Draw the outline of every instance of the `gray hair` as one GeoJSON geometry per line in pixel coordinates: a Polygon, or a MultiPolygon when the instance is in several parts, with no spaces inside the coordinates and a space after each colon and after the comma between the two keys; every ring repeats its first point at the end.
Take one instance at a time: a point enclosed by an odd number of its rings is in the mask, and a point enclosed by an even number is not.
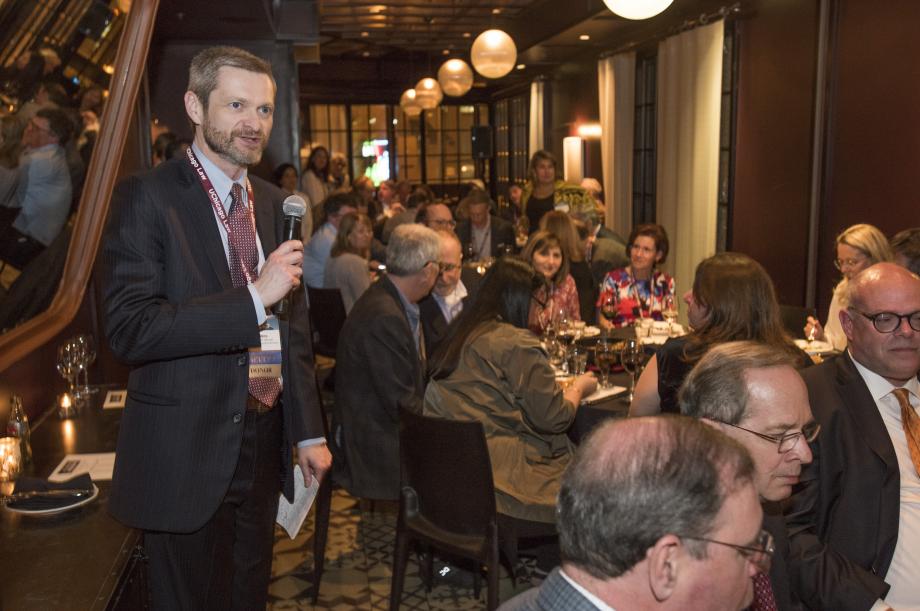
{"type": "Polygon", "coordinates": [[[627,572],[644,559],[648,549],[669,533],[686,537],[684,544],[695,558],[705,558],[706,546],[689,537],[707,537],[726,498],[741,486],[752,482],[753,466],[750,456],[742,446],[714,428],[684,416],[668,415],[651,418],[637,418],[610,422],[601,426],[581,446],[563,478],[557,506],[557,521],[562,559],[599,579],[615,578],[627,572]]]}
{"type": "Polygon", "coordinates": [[[437,262],[440,258],[440,241],[436,231],[419,224],[408,223],[397,226],[390,236],[386,251],[387,255],[387,272],[395,276],[409,276],[420,271],[431,261],[437,262]]]}
{"type": "Polygon", "coordinates": [[[679,393],[679,406],[682,414],[696,418],[705,418],[729,424],[737,424],[745,418],[749,394],[745,373],[750,370],[785,366],[796,368],[796,362],[790,353],[767,344],[751,341],[737,341],[719,344],[707,351],[684,381],[679,393]]]}

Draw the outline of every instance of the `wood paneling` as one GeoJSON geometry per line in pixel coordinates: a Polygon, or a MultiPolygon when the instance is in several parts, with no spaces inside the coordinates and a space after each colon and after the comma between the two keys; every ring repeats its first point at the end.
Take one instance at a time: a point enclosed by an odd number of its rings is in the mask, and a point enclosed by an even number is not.
{"type": "Polygon", "coordinates": [[[743,252],[758,260],[774,279],[780,303],[803,304],[805,297],[809,206],[817,33],[817,0],[765,1],[755,3],[749,15],[738,20],[739,68],[735,176],[731,250],[743,252]]]}

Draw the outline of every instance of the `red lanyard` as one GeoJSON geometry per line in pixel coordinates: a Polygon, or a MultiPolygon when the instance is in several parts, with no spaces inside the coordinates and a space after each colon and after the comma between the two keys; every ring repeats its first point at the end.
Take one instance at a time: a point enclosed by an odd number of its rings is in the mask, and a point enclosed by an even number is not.
{"type": "MultiPolygon", "coordinates": [[[[204,169],[194,153],[191,146],[186,149],[188,161],[200,179],[203,188],[228,236],[228,246],[231,242],[232,230],[229,224],[227,214],[222,203],[204,169]]],[[[246,183],[247,195],[249,204],[248,209],[251,224],[255,233],[254,202],[254,196],[248,177],[246,183]]],[[[242,259],[240,263],[248,284],[254,283],[254,277],[242,259]]]]}

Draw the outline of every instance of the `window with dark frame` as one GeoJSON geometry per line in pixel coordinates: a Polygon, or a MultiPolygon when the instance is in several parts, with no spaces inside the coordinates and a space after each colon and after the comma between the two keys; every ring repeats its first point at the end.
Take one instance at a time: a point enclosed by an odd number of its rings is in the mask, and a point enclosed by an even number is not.
{"type": "Polygon", "coordinates": [[[504,194],[511,183],[523,184],[528,178],[529,152],[529,92],[520,95],[500,100],[494,104],[495,147],[496,165],[495,172],[499,193],[504,194]]]}
{"type": "Polygon", "coordinates": [[[657,56],[653,55],[643,56],[639,55],[636,60],[635,85],[635,102],[633,160],[633,224],[656,222],[656,153],[657,123],[656,115],[657,81],[656,76],[657,56]]]}

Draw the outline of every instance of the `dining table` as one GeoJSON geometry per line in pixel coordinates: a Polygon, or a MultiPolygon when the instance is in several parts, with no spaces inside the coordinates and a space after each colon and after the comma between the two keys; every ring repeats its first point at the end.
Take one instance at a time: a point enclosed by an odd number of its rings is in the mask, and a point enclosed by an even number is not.
{"type": "MultiPolygon", "coordinates": [[[[25,515],[0,507],[0,610],[52,609],[56,611],[134,610],[147,608],[146,572],[140,532],[116,522],[107,512],[110,481],[95,481],[100,493],[91,503],[52,515],[25,515]]],[[[47,478],[68,454],[114,452],[122,409],[102,409],[108,386],[96,386],[96,391],[72,418],[60,419],[53,405],[32,425],[31,440],[33,466],[24,475],[47,478]]]]}

